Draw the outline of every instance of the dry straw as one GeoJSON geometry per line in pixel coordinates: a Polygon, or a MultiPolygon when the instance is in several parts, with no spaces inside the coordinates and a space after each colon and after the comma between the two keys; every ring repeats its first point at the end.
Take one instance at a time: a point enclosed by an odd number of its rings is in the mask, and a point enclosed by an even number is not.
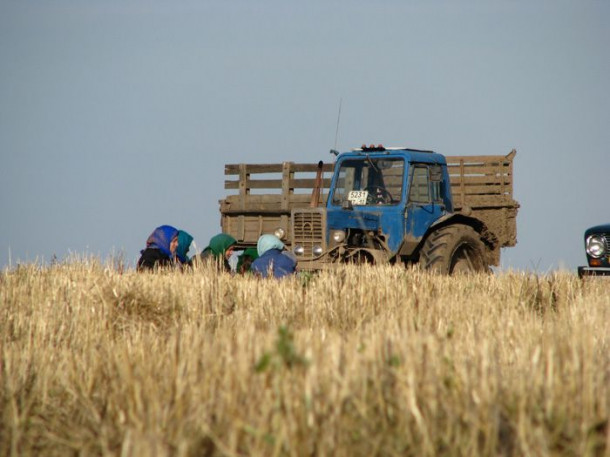
{"type": "Polygon", "coordinates": [[[190,272],[134,273],[88,259],[45,267],[26,265],[0,273],[0,455],[196,456],[201,455],[314,456],[479,456],[609,456],[610,370],[610,292],[606,282],[595,280],[580,281],[571,273],[544,275],[521,273],[446,278],[395,267],[353,267],[280,281],[228,276],[204,267],[190,272]]]}

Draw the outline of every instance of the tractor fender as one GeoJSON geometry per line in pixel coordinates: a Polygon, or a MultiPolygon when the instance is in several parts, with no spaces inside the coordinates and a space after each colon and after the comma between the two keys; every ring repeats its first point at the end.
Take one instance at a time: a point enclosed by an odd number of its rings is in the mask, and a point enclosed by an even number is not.
{"type": "Polygon", "coordinates": [[[470,226],[481,235],[481,238],[490,251],[495,251],[498,245],[497,237],[487,228],[486,224],[479,219],[468,215],[473,212],[468,208],[465,212],[457,213],[449,213],[442,216],[433,223],[430,226],[424,235],[420,237],[416,237],[406,236],[398,252],[399,256],[409,256],[416,255],[423,244],[430,234],[439,229],[448,225],[459,224],[470,226]]]}
{"type": "Polygon", "coordinates": [[[494,249],[498,243],[498,239],[488,228],[484,222],[477,218],[469,215],[473,212],[470,208],[465,208],[465,211],[460,213],[448,213],[438,219],[433,223],[432,223],[423,239],[425,239],[429,234],[438,229],[445,226],[455,224],[461,224],[471,226],[474,230],[480,234],[483,241],[490,249],[494,249]]]}

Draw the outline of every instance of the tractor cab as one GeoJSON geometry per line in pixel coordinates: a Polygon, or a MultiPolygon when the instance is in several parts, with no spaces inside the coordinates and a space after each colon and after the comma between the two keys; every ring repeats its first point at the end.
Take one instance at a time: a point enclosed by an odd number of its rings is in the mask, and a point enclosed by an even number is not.
{"type": "Polygon", "coordinates": [[[386,148],[372,145],[353,150],[338,157],[327,203],[327,219],[329,242],[346,239],[349,246],[361,246],[371,249],[381,249],[387,252],[397,253],[405,239],[422,237],[433,222],[452,208],[445,157],[434,152],[405,148],[386,148]]]}

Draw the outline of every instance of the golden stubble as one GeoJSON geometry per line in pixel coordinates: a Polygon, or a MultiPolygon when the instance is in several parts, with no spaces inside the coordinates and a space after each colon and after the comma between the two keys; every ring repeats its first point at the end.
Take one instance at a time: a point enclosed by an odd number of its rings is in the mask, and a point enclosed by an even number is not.
{"type": "Polygon", "coordinates": [[[24,265],[0,274],[0,455],[180,455],[363,455],[463,455],[610,455],[608,444],[610,400],[610,289],[602,279],[581,281],[571,272],[539,275],[528,273],[447,277],[396,267],[352,267],[279,281],[223,275],[206,266],[183,272],[136,273],[88,259],[50,266],[24,265]]]}

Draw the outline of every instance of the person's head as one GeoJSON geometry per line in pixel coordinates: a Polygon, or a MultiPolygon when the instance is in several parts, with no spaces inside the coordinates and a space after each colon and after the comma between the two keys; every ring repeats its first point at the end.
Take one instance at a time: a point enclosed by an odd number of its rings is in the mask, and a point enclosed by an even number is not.
{"type": "Polygon", "coordinates": [[[225,259],[229,259],[234,252],[235,248],[235,247],[233,244],[226,249],[224,256],[225,256],[225,259]]]}
{"type": "Polygon", "coordinates": [[[233,251],[234,247],[237,242],[231,235],[221,233],[221,234],[216,235],[210,239],[209,248],[216,259],[217,258],[228,259],[233,251]]]}
{"type": "Polygon", "coordinates": [[[269,234],[265,234],[260,237],[257,243],[257,251],[259,256],[261,256],[266,252],[272,249],[284,250],[284,244],[277,236],[269,234]]]}
{"type": "Polygon", "coordinates": [[[237,271],[241,274],[244,274],[250,271],[251,265],[254,260],[258,258],[257,248],[253,247],[250,247],[245,249],[239,258],[237,267],[237,271]]]}
{"type": "Polygon", "coordinates": [[[170,257],[174,257],[178,241],[178,231],[175,227],[167,225],[163,225],[156,228],[147,239],[146,246],[148,248],[158,249],[163,253],[170,257]]]}
{"type": "Polygon", "coordinates": [[[174,255],[176,255],[176,252],[178,247],[179,241],[178,242],[178,237],[177,235],[173,237],[170,243],[170,252],[174,255]]]}
{"type": "Polygon", "coordinates": [[[193,238],[190,234],[180,229],[177,234],[176,241],[175,249],[174,251],[179,260],[183,263],[188,262],[188,252],[190,248],[193,238]]]}

